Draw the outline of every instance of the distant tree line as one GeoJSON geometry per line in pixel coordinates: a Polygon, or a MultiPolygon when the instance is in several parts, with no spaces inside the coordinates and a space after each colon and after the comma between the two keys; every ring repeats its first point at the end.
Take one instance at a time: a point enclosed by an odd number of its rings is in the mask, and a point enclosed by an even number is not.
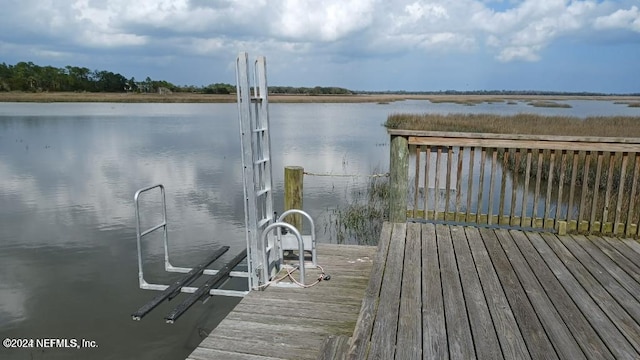
{"type": "Polygon", "coordinates": [[[203,88],[202,92],[206,94],[229,94],[234,93],[236,92],[236,88],[234,85],[223,83],[216,83],[207,86],[203,88]]]}
{"type": "Polygon", "coordinates": [[[339,87],[323,87],[317,86],[312,88],[306,87],[275,86],[269,86],[269,92],[273,94],[284,94],[307,95],[350,95],[354,93],[351,90],[339,87]]]}
{"type": "MultiPolygon", "coordinates": [[[[59,68],[51,66],[40,66],[30,62],[20,62],[14,65],[0,64],[0,91],[23,91],[40,92],[44,91],[103,92],[137,92],[144,93],[167,92],[183,92],[213,94],[233,94],[236,90],[235,85],[224,83],[216,83],[201,87],[193,86],[178,86],[163,80],[153,80],[149,77],[142,81],[138,81],[133,77],[128,79],[121,74],[103,70],[91,70],[87,68],[68,65],[63,68],[59,68]]],[[[270,93],[279,94],[334,95],[353,94],[350,90],[337,87],[303,87],[276,86],[268,88],[270,93]]]]}
{"type": "Polygon", "coordinates": [[[15,65],[0,64],[0,91],[12,91],[16,90],[25,91],[75,91],[108,92],[124,92],[130,81],[123,76],[109,71],[92,70],[83,67],[67,66],[64,68],[58,68],[50,66],[40,66],[36,65],[31,62],[20,62],[15,65]]]}
{"type": "MultiPolygon", "coordinates": [[[[30,62],[20,62],[14,65],[8,65],[3,62],[0,66],[0,91],[30,91],[34,92],[49,91],[100,92],[129,92],[152,93],[183,92],[213,94],[233,94],[236,90],[235,85],[224,83],[215,83],[205,86],[178,86],[163,80],[153,80],[149,77],[142,81],[138,81],[133,77],[128,79],[121,74],[103,70],[91,70],[87,68],[67,65],[63,68],[58,68],[51,66],[40,66],[30,62]]],[[[309,87],[270,86],[268,91],[272,94],[312,95],[386,94],[453,95],[574,95],[578,96],[595,95],[607,96],[612,94],[585,92],[529,91],[513,90],[487,90],[465,91],[450,90],[438,91],[354,91],[339,87],[309,87]]],[[[640,96],[640,93],[624,94],[640,96]]]]}
{"type": "Polygon", "coordinates": [[[40,66],[30,62],[20,62],[14,65],[0,64],[0,91],[28,91],[35,92],[48,91],[99,92],[157,92],[161,89],[171,91],[201,91],[201,88],[187,87],[182,88],[163,80],[157,81],[148,77],[142,81],[137,81],[133,76],[129,79],[119,73],[103,70],[91,70],[85,67],[69,66],[58,68],[51,66],[40,66]]]}

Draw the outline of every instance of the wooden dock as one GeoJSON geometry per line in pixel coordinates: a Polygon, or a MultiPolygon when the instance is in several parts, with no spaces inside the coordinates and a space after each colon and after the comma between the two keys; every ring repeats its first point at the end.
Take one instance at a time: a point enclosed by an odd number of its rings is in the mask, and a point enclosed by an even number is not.
{"type": "Polygon", "coordinates": [[[614,359],[640,359],[640,244],[636,240],[589,236],[576,236],[498,229],[410,223],[384,226],[379,249],[382,261],[375,264],[356,330],[351,341],[352,358],[389,359],[614,359]]]}
{"type": "Polygon", "coordinates": [[[595,236],[571,235],[499,229],[412,223],[385,223],[377,250],[369,247],[324,245],[319,248],[319,260],[333,276],[332,280],[306,290],[274,288],[249,294],[191,355],[189,359],[313,359],[320,358],[391,359],[640,359],[640,244],[637,240],[595,236]]]}
{"type": "MultiPolygon", "coordinates": [[[[253,291],[244,298],[224,320],[220,323],[188,358],[192,360],[215,359],[316,359],[323,340],[329,335],[349,335],[353,333],[360,309],[361,302],[368,283],[376,247],[341,245],[317,244],[318,262],[331,277],[330,281],[323,281],[315,286],[306,289],[296,288],[269,287],[263,291],[253,291]]],[[[306,284],[312,283],[317,279],[318,271],[307,269],[306,284]]]]}

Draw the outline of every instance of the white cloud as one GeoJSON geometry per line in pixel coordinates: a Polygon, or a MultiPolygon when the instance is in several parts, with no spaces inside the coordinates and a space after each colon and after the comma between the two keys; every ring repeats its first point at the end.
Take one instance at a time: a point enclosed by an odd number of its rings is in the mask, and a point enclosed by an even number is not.
{"type": "Polygon", "coordinates": [[[454,2],[445,0],[400,0],[391,2],[380,0],[330,0],[320,3],[310,0],[255,1],[237,0],[107,0],[103,1],[81,0],[67,2],[9,1],[5,8],[11,15],[0,27],[0,42],[4,46],[28,44],[42,54],[63,55],[71,51],[90,53],[92,49],[103,48],[108,50],[134,48],[158,56],[175,56],[179,54],[206,56],[223,53],[235,53],[242,49],[274,51],[279,56],[316,56],[320,53],[328,57],[348,57],[352,55],[374,57],[383,54],[399,54],[420,50],[430,54],[440,52],[475,52],[485,46],[498,61],[538,61],[545,48],[559,39],[574,36],[587,40],[590,34],[612,30],[640,32],[640,11],[637,5],[625,7],[619,2],[588,0],[529,0],[517,1],[459,0],[454,2]],[[28,37],[30,41],[24,41],[19,37],[28,37]]]}
{"type": "Polygon", "coordinates": [[[106,48],[127,46],[144,45],[147,41],[147,37],[133,34],[119,33],[114,33],[95,31],[85,31],[78,36],[77,40],[88,46],[100,48],[106,48]]]}
{"type": "Polygon", "coordinates": [[[409,19],[415,22],[424,19],[430,20],[431,19],[449,19],[450,17],[446,8],[438,4],[426,3],[428,4],[422,4],[419,2],[415,2],[411,4],[406,6],[404,10],[408,15],[409,19]]]}
{"type": "Polygon", "coordinates": [[[287,0],[281,2],[277,12],[279,14],[268,29],[275,35],[290,39],[299,39],[305,41],[321,41],[325,42],[339,40],[352,33],[363,29],[371,24],[374,8],[374,2],[370,0],[346,1],[339,0],[325,1],[320,5],[315,1],[308,1],[287,0]]]}
{"type": "Polygon", "coordinates": [[[478,27],[487,33],[486,43],[490,46],[498,49],[497,59],[501,61],[523,60],[528,61],[536,61],[540,59],[539,52],[557,38],[579,31],[589,31],[586,25],[590,16],[596,8],[596,3],[592,1],[577,1],[569,2],[561,0],[548,0],[544,1],[526,0],[517,7],[501,12],[497,12],[487,9],[475,15],[472,20],[478,27]]]}
{"type": "Polygon", "coordinates": [[[515,60],[536,61],[540,59],[538,52],[541,48],[538,46],[509,46],[500,51],[499,55],[497,56],[498,60],[505,62],[515,60]]]}
{"type": "Polygon", "coordinates": [[[209,56],[224,50],[229,44],[220,38],[198,38],[194,37],[188,38],[184,38],[180,37],[169,40],[169,44],[183,51],[179,52],[183,54],[187,53],[199,55],[209,56]]]}
{"type": "Polygon", "coordinates": [[[600,16],[595,19],[594,27],[598,29],[628,29],[633,31],[640,32],[640,12],[637,6],[632,6],[629,10],[622,9],[618,10],[611,14],[604,16],[600,16]]]}

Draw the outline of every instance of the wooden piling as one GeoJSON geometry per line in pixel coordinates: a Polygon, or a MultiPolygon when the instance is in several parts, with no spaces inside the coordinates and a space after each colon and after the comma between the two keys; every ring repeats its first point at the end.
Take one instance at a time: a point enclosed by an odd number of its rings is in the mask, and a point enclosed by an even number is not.
{"type": "MultiPolygon", "coordinates": [[[[299,166],[286,166],[284,172],[284,210],[297,209],[303,209],[303,188],[304,168],[299,166]]],[[[296,227],[300,231],[302,232],[302,216],[299,214],[293,214],[286,217],[284,221],[296,227]]]]}
{"type": "Polygon", "coordinates": [[[389,207],[390,205],[389,216],[390,222],[403,223],[407,221],[407,202],[408,180],[409,156],[408,138],[403,136],[391,136],[390,157],[390,184],[389,207]]]}

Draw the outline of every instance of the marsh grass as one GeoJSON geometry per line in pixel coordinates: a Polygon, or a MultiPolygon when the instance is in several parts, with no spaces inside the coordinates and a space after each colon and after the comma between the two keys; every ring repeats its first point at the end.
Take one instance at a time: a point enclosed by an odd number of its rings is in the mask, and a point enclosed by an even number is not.
{"type": "MultiPolygon", "coordinates": [[[[612,95],[511,95],[507,94],[503,95],[423,94],[392,93],[378,94],[323,95],[275,94],[270,94],[269,101],[276,103],[344,103],[389,102],[408,100],[428,100],[434,103],[451,103],[473,105],[484,103],[527,101],[544,101],[585,100],[614,101],[621,103],[629,103],[629,106],[640,106],[638,96],[612,95]]],[[[236,102],[236,94],[209,94],[178,92],[170,94],[97,93],[83,92],[24,92],[14,91],[6,92],[0,91],[0,102],[123,102],[146,103],[213,103],[236,102]]]]}
{"type": "Polygon", "coordinates": [[[615,101],[614,104],[622,105],[626,105],[633,108],[640,107],[640,102],[638,101],[615,101]]]}
{"type": "Polygon", "coordinates": [[[444,103],[450,103],[462,105],[472,106],[483,103],[484,101],[482,100],[463,98],[458,99],[440,98],[429,99],[430,102],[435,104],[444,103]]]}
{"type": "Polygon", "coordinates": [[[563,103],[559,103],[554,101],[550,101],[544,100],[546,101],[532,101],[528,103],[530,105],[534,107],[559,108],[571,108],[573,107],[569,104],[563,103]]]}
{"type": "Polygon", "coordinates": [[[352,200],[345,205],[329,211],[329,218],[328,225],[329,229],[325,229],[335,234],[337,243],[342,244],[377,245],[383,221],[388,219],[389,184],[388,177],[372,177],[367,185],[366,189],[358,190],[353,193],[352,200]]]}
{"type": "Polygon", "coordinates": [[[450,103],[462,105],[473,106],[484,103],[492,104],[495,103],[500,103],[505,102],[505,99],[496,98],[478,97],[477,98],[471,97],[464,97],[437,97],[429,98],[430,103],[450,103]]]}
{"type": "Polygon", "coordinates": [[[590,136],[599,137],[640,137],[640,117],[611,116],[607,117],[602,116],[582,118],[563,116],[547,116],[532,114],[520,114],[508,116],[489,114],[391,114],[383,125],[390,129],[395,129],[484,133],[515,134],[590,136]]]}

